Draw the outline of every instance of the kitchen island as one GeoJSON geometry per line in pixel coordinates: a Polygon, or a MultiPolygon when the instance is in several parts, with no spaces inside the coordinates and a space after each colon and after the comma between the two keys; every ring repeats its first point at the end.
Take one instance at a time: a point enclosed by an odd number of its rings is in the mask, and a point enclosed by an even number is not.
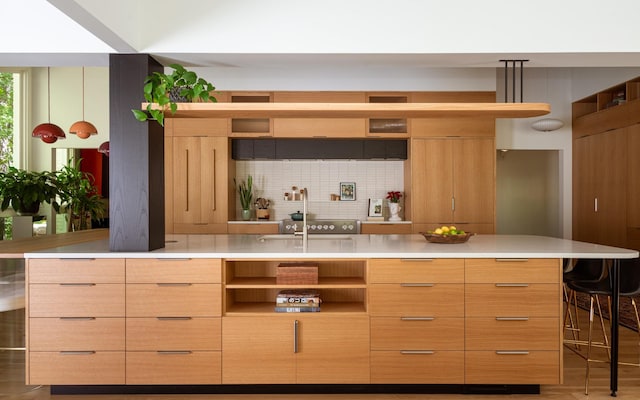
{"type": "Polygon", "coordinates": [[[536,392],[541,384],[562,383],[562,259],[567,258],[636,258],[637,251],[546,237],[478,234],[462,245],[429,244],[421,235],[310,235],[306,248],[299,238],[272,235],[168,235],[166,247],[151,252],[111,253],[106,239],[24,254],[27,259],[28,325],[27,384],[51,384],[53,390],[83,387],[123,391],[137,390],[160,391],[177,384],[182,391],[269,390],[307,390],[308,385],[362,391],[403,390],[472,392],[487,391],[536,392]],[[284,289],[309,289],[319,292],[323,302],[318,313],[275,313],[275,296],[284,289]],[[279,268],[286,263],[317,267],[317,284],[280,283],[277,278],[279,268]]]}

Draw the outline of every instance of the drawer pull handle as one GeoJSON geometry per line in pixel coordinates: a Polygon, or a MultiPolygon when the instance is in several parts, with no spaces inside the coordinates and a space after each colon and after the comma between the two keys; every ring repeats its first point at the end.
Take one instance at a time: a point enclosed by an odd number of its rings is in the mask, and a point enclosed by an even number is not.
{"type": "Polygon", "coordinates": [[[496,262],[526,262],[530,259],[526,258],[498,258],[497,257],[496,262]]]}
{"type": "Polygon", "coordinates": [[[96,353],[96,351],[61,351],[60,354],[63,355],[92,355],[96,353]]]}
{"type": "Polygon", "coordinates": [[[294,341],[293,354],[298,353],[299,348],[298,347],[298,340],[299,326],[299,322],[298,320],[294,320],[294,329],[293,333],[294,337],[294,341]]]}
{"type": "Polygon", "coordinates": [[[93,261],[97,259],[93,258],[60,258],[60,260],[67,261],[93,261]]]}
{"type": "Polygon", "coordinates": [[[399,352],[401,353],[399,354],[408,355],[431,355],[435,353],[435,351],[429,350],[403,350],[399,352]]]}
{"type": "Polygon", "coordinates": [[[401,259],[401,262],[431,262],[435,260],[432,258],[413,258],[411,259],[401,259]]]}
{"type": "Polygon", "coordinates": [[[496,354],[499,355],[528,355],[531,353],[528,351],[496,351],[496,354]]]}
{"type": "Polygon", "coordinates": [[[171,351],[157,351],[157,354],[162,355],[185,355],[192,354],[192,351],[184,351],[175,350],[171,351]]]}
{"type": "Polygon", "coordinates": [[[530,285],[527,283],[496,283],[495,286],[498,287],[527,287],[530,285]]]}
{"type": "Polygon", "coordinates": [[[400,319],[403,321],[432,321],[436,318],[432,317],[401,317],[400,319]]]}
{"type": "Polygon", "coordinates": [[[73,321],[83,321],[96,320],[96,318],[94,317],[60,317],[60,320],[73,321]]]}
{"type": "Polygon", "coordinates": [[[529,317],[496,317],[496,321],[528,321],[529,319],[529,317]]]}
{"type": "Polygon", "coordinates": [[[192,259],[190,258],[157,258],[154,260],[159,261],[189,261],[192,259]]]}
{"type": "Polygon", "coordinates": [[[401,283],[400,286],[403,287],[432,287],[435,285],[432,283],[401,283]]]}
{"type": "Polygon", "coordinates": [[[157,320],[163,321],[176,320],[192,320],[192,317],[157,317],[157,320]]]}
{"type": "Polygon", "coordinates": [[[60,283],[60,286],[96,286],[96,284],[94,283],[60,283]]]}
{"type": "Polygon", "coordinates": [[[157,283],[157,286],[162,286],[166,287],[173,286],[190,286],[193,284],[189,283],[157,283]]]}

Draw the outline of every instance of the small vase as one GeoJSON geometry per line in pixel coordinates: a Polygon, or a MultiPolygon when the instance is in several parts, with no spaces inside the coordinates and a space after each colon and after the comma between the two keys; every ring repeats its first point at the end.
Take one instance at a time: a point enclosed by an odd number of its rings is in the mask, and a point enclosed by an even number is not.
{"type": "Polygon", "coordinates": [[[251,210],[249,209],[243,209],[241,215],[243,220],[247,221],[250,220],[251,216],[251,210]]]}
{"type": "Polygon", "coordinates": [[[395,203],[391,202],[388,205],[390,214],[389,221],[402,221],[398,214],[401,209],[399,203],[395,203]]]}

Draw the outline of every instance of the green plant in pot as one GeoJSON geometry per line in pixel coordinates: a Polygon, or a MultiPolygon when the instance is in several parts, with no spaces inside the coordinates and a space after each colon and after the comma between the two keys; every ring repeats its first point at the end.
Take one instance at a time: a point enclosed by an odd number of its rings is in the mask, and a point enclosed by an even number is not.
{"type": "Polygon", "coordinates": [[[247,182],[243,181],[238,185],[234,177],[234,182],[237,186],[242,210],[242,216],[243,220],[249,220],[251,215],[250,207],[252,202],[253,195],[252,190],[252,176],[248,174],[247,182]]]}
{"type": "Polygon", "coordinates": [[[75,162],[71,158],[68,163],[57,174],[57,182],[58,192],[60,199],[60,209],[67,214],[67,231],[72,231],[88,229],[91,227],[91,219],[102,220],[106,214],[106,206],[105,202],[98,193],[97,189],[94,184],[94,178],[91,174],[80,169],[81,159],[75,162]]]}
{"type": "Polygon", "coordinates": [[[13,167],[9,167],[7,171],[0,174],[0,210],[4,211],[10,206],[20,215],[34,215],[38,213],[40,205],[44,202],[49,203],[58,211],[58,205],[55,199],[58,192],[55,173],[46,171],[41,172],[29,171],[13,167]]]}
{"type": "Polygon", "coordinates": [[[202,78],[199,78],[195,72],[186,69],[181,65],[172,63],[169,67],[173,68],[173,72],[169,74],[155,72],[145,78],[143,91],[145,100],[149,103],[146,107],[146,110],[139,110],[133,109],[132,111],[136,119],[143,122],[151,118],[156,120],[160,125],[164,126],[165,111],[169,110],[173,115],[177,109],[177,102],[191,102],[195,100],[217,102],[216,98],[209,93],[216,89],[211,83],[202,78]]]}

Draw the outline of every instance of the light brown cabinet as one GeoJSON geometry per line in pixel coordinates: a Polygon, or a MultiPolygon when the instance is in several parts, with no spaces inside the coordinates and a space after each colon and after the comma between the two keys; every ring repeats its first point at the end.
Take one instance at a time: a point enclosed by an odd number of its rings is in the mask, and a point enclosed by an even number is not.
{"type": "Polygon", "coordinates": [[[561,311],[560,270],[560,259],[466,259],[465,267],[465,383],[470,384],[558,384],[562,382],[561,343],[559,339],[561,311]]]}
{"type": "Polygon", "coordinates": [[[291,314],[277,315],[227,317],[223,319],[223,384],[319,384],[323,383],[340,384],[369,384],[369,320],[365,314],[335,315],[315,315],[291,314]]]}
{"type": "Polygon", "coordinates": [[[408,201],[410,205],[414,233],[430,230],[442,225],[454,225],[469,232],[482,233],[493,233],[495,224],[495,138],[429,138],[419,139],[413,138],[411,144],[411,183],[408,201]]]}
{"type": "Polygon", "coordinates": [[[584,241],[622,247],[626,247],[626,230],[621,228],[627,225],[626,211],[627,173],[627,128],[620,128],[608,132],[586,136],[574,140],[574,157],[573,164],[574,170],[573,203],[574,239],[584,241]]]}
{"type": "Polygon", "coordinates": [[[369,313],[371,317],[371,382],[381,384],[464,384],[464,260],[421,260],[375,259],[369,261],[370,294],[369,299],[369,313]]]}
{"type": "Polygon", "coordinates": [[[27,263],[28,287],[28,306],[27,323],[28,327],[27,384],[65,385],[70,384],[125,384],[125,260],[97,259],[87,260],[31,259],[27,263]]]}
{"type": "Polygon", "coordinates": [[[627,201],[627,247],[635,249],[640,249],[640,206],[640,168],[640,157],[636,156],[640,153],[640,124],[635,124],[628,127],[627,136],[627,153],[632,156],[627,156],[627,201]]]}
{"type": "Polygon", "coordinates": [[[232,168],[229,164],[229,145],[227,137],[207,136],[187,137],[175,136],[166,138],[167,173],[165,174],[166,202],[166,233],[227,233],[227,222],[230,217],[230,210],[234,209],[233,196],[231,196],[230,183],[231,179],[229,173],[232,168]]]}

